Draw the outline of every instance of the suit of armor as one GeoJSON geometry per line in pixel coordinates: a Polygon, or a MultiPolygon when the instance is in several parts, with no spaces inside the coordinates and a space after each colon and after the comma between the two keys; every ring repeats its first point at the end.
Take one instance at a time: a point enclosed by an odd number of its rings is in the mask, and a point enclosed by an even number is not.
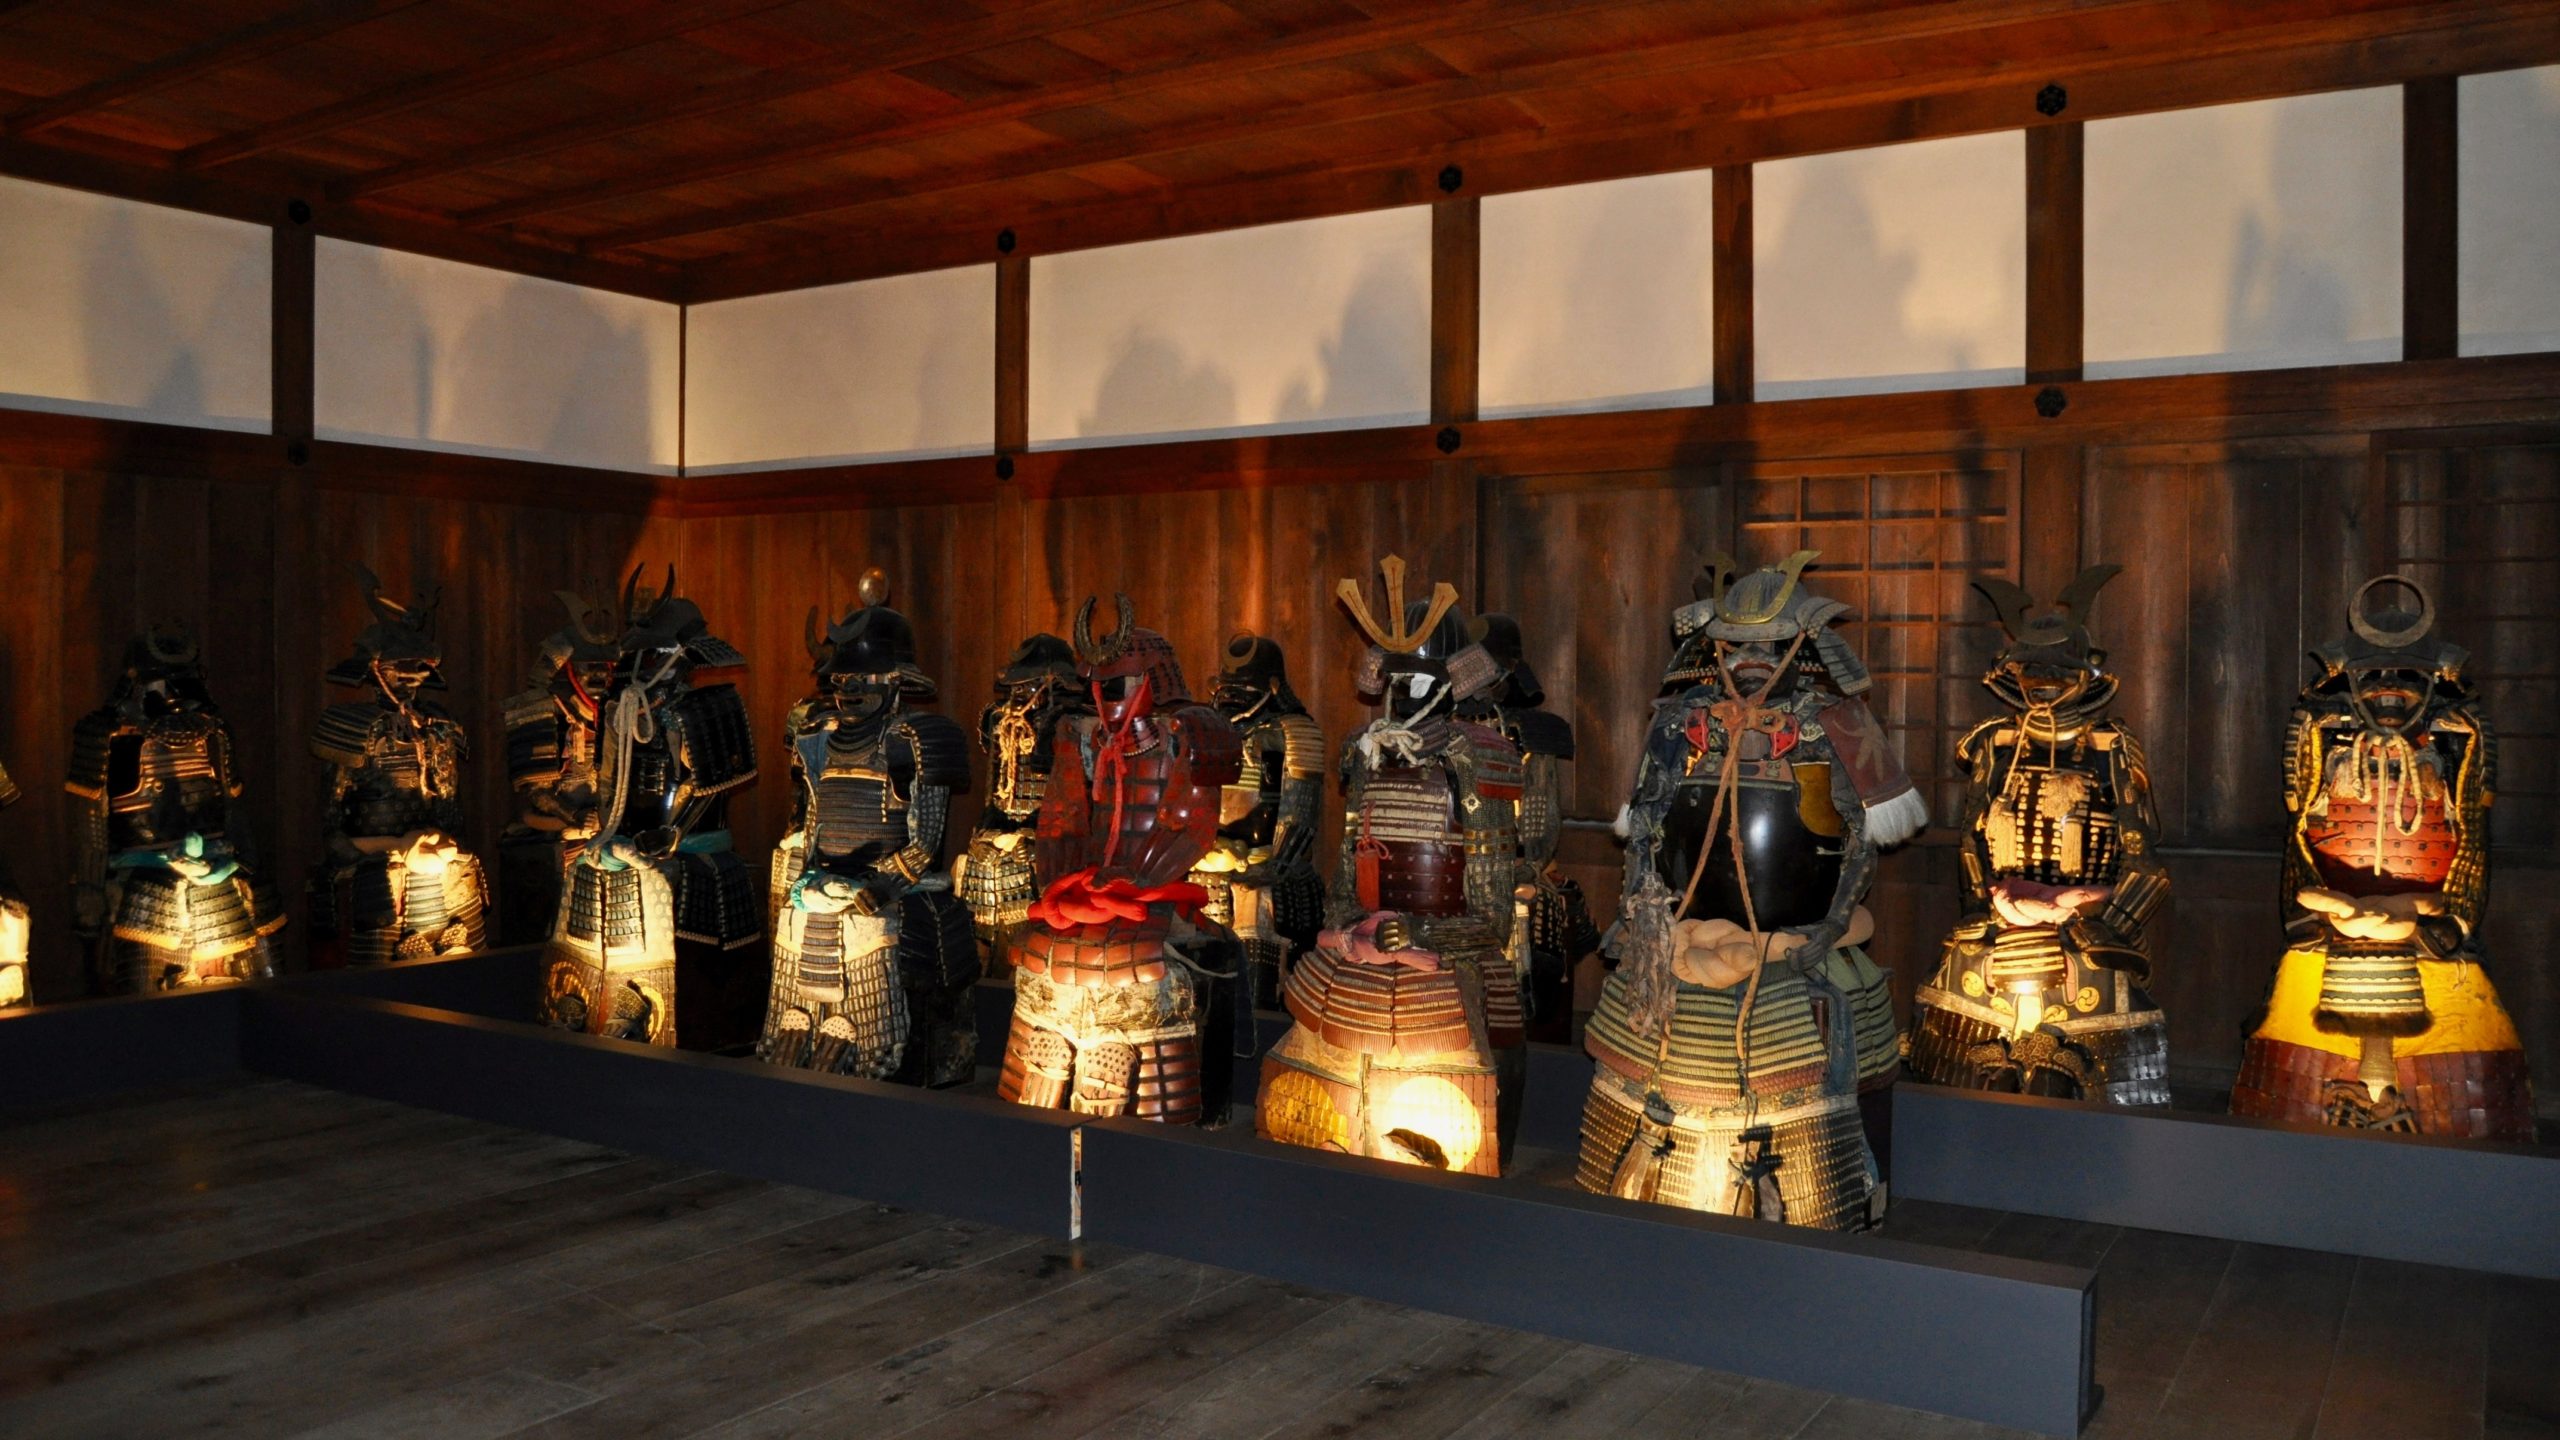
{"type": "MultiPolygon", "coordinates": [[[[559,914],[546,953],[545,1009],[554,1026],[671,1047],[679,1041],[679,989],[688,978],[720,999],[736,987],[728,974],[680,975],[680,939],[736,914],[754,915],[756,887],[732,852],[722,819],[723,797],[755,779],[754,745],[743,702],[731,684],[695,684],[697,668],[732,668],[744,662],[735,650],[709,632],[697,606],[673,594],[672,572],[663,591],[640,591],[636,573],[623,598],[627,623],[608,684],[592,694],[572,671],[567,674],[601,739],[590,835],[569,865],[559,914]]],[[[582,637],[591,647],[610,643],[591,630],[582,637]]],[[[687,1043],[707,1049],[705,1040],[687,1032],[687,1043]]]]}
{"type": "Polygon", "coordinates": [[[1464,713],[1497,731],[1519,751],[1524,775],[1519,811],[1520,850],[1510,954],[1521,985],[1530,1038],[1553,1043],[1571,1040],[1573,973],[1579,961],[1599,948],[1600,937],[1578,883],[1559,874],[1553,866],[1563,832],[1563,770],[1574,757],[1575,737],[1570,721],[1544,708],[1544,689],[1527,661],[1517,621],[1507,615],[1489,614],[1476,621],[1475,638],[1502,667],[1504,674],[1491,695],[1469,703],[1464,713]]]}
{"type": "Polygon", "coordinates": [[[1022,642],[997,676],[995,700],[981,712],[977,740],[990,765],[988,790],[965,855],[954,868],[954,881],[969,910],[987,964],[1000,967],[1007,963],[1006,937],[1023,922],[1037,893],[1031,840],[1053,762],[1052,741],[1059,719],[1084,707],[1073,653],[1063,639],[1037,633],[1022,642]]]}
{"type": "Polygon", "coordinates": [[[916,666],[913,633],[904,617],[889,607],[876,570],[864,576],[863,606],[821,633],[811,611],[808,639],[821,689],[792,711],[786,729],[797,814],[773,859],[774,961],[770,999],[757,1054],[770,1063],[930,1085],[962,1084],[975,1076],[973,987],[980,968],[969,917],[941,865],[949,796],[968,782],[965,736],[949,718],[907,706],[934,697],[934,683],[916,666]]]}
{"type": "Polygon", "coordinates": [[[1404,604],[1402,559],[1383,561],[1392,629],[1377,623],[1356,581],[1337,588],[1371,642],[1360,689],[1380,698],[1384,713],[1347,743],[1341,759],[1347,814],[1327,904],[1330,927],[1286,975],[1283,998],[1295,1023],[1263,1062],[1257,1133],[1282,1142],[1483,1175],[1498,1174],[1525,1067],[1524,1014],[1508,947],[1513,925],[1522,775],[1518,753],[1496,730],[1453,718],[1456,708],[1490,688],[1499,664],[1466,636],[1451,586],[1438,584],[1430,600],[1404,604]]]}
{"type": "Polygon", "coordinates": [[[1034,864],[1043,892],[1013,940],[1016,1000],[999,1086],[1000,1097],[1029,1105],[1188,1124],[1204,1113],[1198,1001],[1193,975],[1203,936],[1194,923],[1207,896],[1185,878],[1214,840],[1221,791],[1240,774],[1240,737],[1223,716],[1190,700],[1171,647],[1159,633],[1135,627],[1128,600],[1121,596],[1116,630],[1098,639],[1090,632],[1094,603],[1087,601],[1074,628],[1079,672],[1094,699],[1094,713],[1062,718],[1052,740],[1055,764],[1039,814],[1034,864]]]}
{"type": "MultiPolygon", "coordinates": [[[[0,870],[0,1009],[33,1003],[27,968],[30,911],[10,885],[5,870],[0,870]]],[[[0,766],[0,810],[4,810],[21,798],[21,793],[4,768],[0,766]]]]}
{"type": "Polygon", "coordinates": [[[329,670],[331,682],[371,690],[369,699],[324,708],[311,739],[312,752],[329,767],[323,855],[311,875],[312,923],[321,942],[340,945],[347,962],[360,965],[469,952],[486,944],[485,885],[480,863],[460,847],[459,769],[469,750],[461,727],[419,692],[441,686],[441,652],[432,635],[433,592],[408,609],[387,600],[370,572],[360,572],[376,622],[360,634],[354,656],[329,670]]]}
{"type": "Polygon", "coordinates": [[[1847,607],[1812,595],[1797,578],[1814,553],[1798,552],[1785,565],[1730,580],[1731,561],[1711,565],[1701,598],[1674,617],[1681,642],[1656,705],[1628,812],[1625,896],[1613,940],[1619,955],[1585,1035],[1597,1065],[1583,1124],[1578,1181],[1588,1190],[1708,1211],[1830,1229],[1864,1228],[1882,1217],[1884,1190],[1870,1129],[1899,1064],[1888,979],[1860,947],[1874,927],[1862,905],[1880,846],[1904,840],[1926,823],[1926,809],[1863,697],[1871,682],[1854,654],[1828,627],[1847,607]]]}
{"type": "Polygon", "coordinates": [[[233,828],[232,804],[244,793],[233,767],[230,731],[206,693],[193,639],[182,632],[157,629],[131,642],[122,679],[107,705],[78,721],[66,790],[75,798],[79,833],[75,887],[75,929],[92,944],[96,973],[111,994],[166,990],[272,976],[276,968],[269,941],[286,920],[255,880],[233,828]]]}
{"type": "Polygon", "coordinates": [[[1231,638],[1211,704],[1237,726],[1242,738],[1241,772],[1222,798],[1217,842],[1190,877],[1210,894],[1203,914],[1238,936],[1246,968],[1235,1009],[1242,1054],[1252,1054],[1251,1009],[1277,1007],[1282,976],[1292,956],[1312,943],[1323,919],[1324,884],[1312,861],[1327,762],[1323,732],[1289,685],[1282,650],[1268,638],[1242,633],[1231,638]]]}
{"type": "Polygon", "coordinates": [[[2532,1100],[2522,1044],[2484,968],[2477,933],[2485,905],[2489,838],[2486,815],[2495,786],[2496,739],[2463,674],[2468,652],[2432,637],[2433,605],[2413,580],[2391,574],[2366,582],[2350,609],[2352,636],[2314,652],[2323,672],[2300,694],[2288,734],[2284,903],[2289,942],[2264,1011],[2250,1036],[2233,1093],[2234,1113],[2384,1130],[2525,1141],[2534,1137],[2532,1100]],[[2370,611],[2367,597],[2392,584],[2409,590],[2419,608],[2370,611]]]}
{"type": "Polygon", "coordinates": [[[2014,713],[1980,723],[1959,742],[1955,757],[1969,779],[1960,831],[1966,882],[1964,910],[1933,979],[1918,991],[1908,1064],[1916,1077],[1936,1083],[2143,1105],[2168,1104],[2166,1020],[2149,995],[2148,921],[2166,900],[2169,878],[2156,852],[2157,828],[2143,754],[2133,734],[2104,713],[2118,686],[2088,638],[2085,619],[2097,591],[2118,569],[2107,565],[2082,572],[2052,611],[2034,615],[2032,597],[2004,580],[1976,582],[1995,601],[2010,640],[1984,682],[2014,713]]]}
{"type": "Polygon", "coordinates": [[[609,690],[617,660],[620,625],[610,611],[592,610],[582,596],[558,591],[571,623],[545,640],[528,688],[503,701],[507,768],[518,811],[501,836],[498,943],[508,946],[543,942],[557,924],[568,866],[591,838],[597,814],[602,733],[596,697],[609,690]]]}

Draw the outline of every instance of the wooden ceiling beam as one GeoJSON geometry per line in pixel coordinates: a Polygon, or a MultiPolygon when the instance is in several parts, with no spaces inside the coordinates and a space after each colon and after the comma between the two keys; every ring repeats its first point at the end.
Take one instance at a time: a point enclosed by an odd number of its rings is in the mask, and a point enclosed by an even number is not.
{"type": "Polygon", "coordinates": [[[1038,118],[1105,102],[1124,102],[1175,88],[1328,61],[1590,11],[1629,8],[1652,0],[1452,0],[1427,12],[1393,21],[1359,20],[1319,26],[1248,52],[1203,58],[1187,54],[1149,68],[1120,73],[1083,84],[1044,88],[1018,97],[852,133],[625,174],[575,189],[539,193],[487,206],[457,217],[470,226],[503,224],[771,168],[856,155],[935,136],[1038,118]]]}
{"type": "Polygon", "coordinates": [[[382,87],[189,148],[177,157],[180,167],[205,170],[319,136],[472,96],[513,83],[783,7],[795,0],[697,0],[677,7],[641,3],[500,55],[382,87]]]}
{"type": "Polygon", "coordinates": [[[1097,0],[1043,0],[1037,3],[915,36],[901,43],[816,60],[730,81],[698,87],[689,94],[645,103],[588,120],[506,136],[329,182],[329,198],[345,201],[565,149],[673,122],[753,106],[791,95],[840,85],[871,76],[1036,38],[1062,29],[1086,27],[1123,16],[1168,8],[1187,0],[1123,0],[1107,5],[1097,0]]]}
{"type": "MultiPolygon", "coordinates": [[[[1879,51],[1928,36],[2103,10],[2178,9],[2174,0],[2007,0],[1948,12],[1936,7],[1896,16],[1790,26],[1764,33],[1690,40],[1636,51],[1613,51],[1237,115],[1219,113],[1190,122],[1039,149],[924,177],[864,179],[748,204],[726,204],[585,239],[580,247],[592,253],[608,253],[694,236],[876,205],[1094,166],[1155,158],[1242,140],[1352,124],[1464,104],[1666,75],[1703,74],[1776,56],[1832,49],[1879,51]]],[[[1907,87],[1910,82],[1898,76],[1885,85],[1907,87]]]]}
{"type": "Polygon", "coordinates": [[[205,41],[167,57],[130,68],[19,111],[0,121],[0,133],[11,139],[24,138],[85,115],[169,89],[193,78],[252,61],[413,6],[421,0],[317,0],[255,24],[205,41]]]}
{"type": "Polygon", "coordinates": [[[2109,53],[2059,58],[1993,83],[1947,84],[1938,93],[1832,102],[1788,113],[1656,114],[1565,130],[1537,129],[1351,157],[1316,166],[1091,203],[975,211],[933,228],[894,223],[790,249],[685,263],[687,301],[698,303],[978,262],[992,258],[995,229],[1012,229],[1019,253],[1035,255],[1430,202],[1442,198],[1433,177],[1448,162],[1463,166],[1466,194],[1493,194],[1977,133],[2406,81],[2415,77],[2560,62],[2560,10],[2516,0],[2493,6],[2437,4],[2430,13],[2444,27],[2383,37],[2347,35],[2238,49],[2205,62],[2109,53]],[[2070,106],[2056,121],[2034,111],[2034,92],[2048,79],[2068,85],[2070,106]]]}

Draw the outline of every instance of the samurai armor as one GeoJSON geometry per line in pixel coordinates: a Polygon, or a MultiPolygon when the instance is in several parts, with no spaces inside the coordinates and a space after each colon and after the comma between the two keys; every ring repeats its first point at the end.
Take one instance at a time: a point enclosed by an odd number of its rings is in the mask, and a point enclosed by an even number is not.
{"type": "Polygon", "coordinates": [[[439,835],[419,835],[394,850],[358,854],[349,861],[325,867],[323,884],[315,889],[315,912],[322,912],[324,898],[330,931],[344,937],[346,963],[362,966],[405,960],[459,956],[484,948],[487,942],[487,885],[479,862],[439,835]]]}
{"type": "Polygon", "coordinates": [[[997,1093],[1001,1099],[1043,1108],[1065,1108],[1092,1116],[1122,1115],[1176,1124],[1194,1124],[1201,1116],[1201,1049],[1196,998],[1190,970],[1166,956],[1168,928],[1152,920],[1055,931],[1038,924],[1027,927],[1015,946],[1015,1007],[997,1093]]]}
{"type": "Polygon", "coordinates": [[[2496,785],[2497,739],[2466,675],[2467,652],[2435,636],[2432,599],[2414,580],[2387,574],[2365,582],[2349,604],[2349,635],[2312,652],[2320,672],[2299,695],[2287,737],[2285,802],[2291,820],[2282,882],[2289,943],[2248,1040],[2231,1100],[2234,1113],[2367,1129],[2530,1142],[2536,1132],[2523,1046],[2493,984],[2479,940],[2490,854],[2487,809],[2496,785]]]}
{"type": "MultiPolygon", "coordinates": [[[[33,1002],[27,967],[29,929],[29,912],[23,900],[11,889],[5,871],[0,869],[0,1010],[33,1002]]],[[[4,767],[0,767],[0,810],[4,810],[20,798],[20,792],[4,767]]]]}

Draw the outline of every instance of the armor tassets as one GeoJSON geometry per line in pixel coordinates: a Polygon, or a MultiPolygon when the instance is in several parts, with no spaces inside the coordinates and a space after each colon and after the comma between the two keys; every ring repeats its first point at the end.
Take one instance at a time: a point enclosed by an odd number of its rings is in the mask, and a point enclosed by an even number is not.
{"type": "Polygon", "coordinates": [[[1344,580],[1336,590],[1372,644],[1362,674],[1386,712],[1349,740],[1340,757],[1348,809],[1328,895],[1328,929],[1286,975],[1283,998],[1294,1024],[1263,1061],[1256,1131],[1281,1142],[1486,1175],[1498,1174],[1508,1154],[1525,1078],[1525,1035],[1517,972],[1509,956],[1519,852],[1518,811],[1524,779],[1518,750],[1497,730],[1453,717],[1496,681],[1501,668],[1456,613],[1455,589],[1439,583],[1428,601],[1405,602],[1403,560],[1384,560],[1387,623],[1380,622],[1359,582],[1344,580]]]}
{"type": "Polygon", "coordinates": [[[1846,608],[1811,594],[1797,580],[1813,553],[1800,551],[1783,566],[1735,578],[1730,560],[1710,565],[1695,603],[1674,616],[1681,642],[1655,707],[1623,825],[1629,842],[1612,971],[1585,1036],[1597,1065],[1584,1116],[1578,1182],[1595,1192],[1819,1228],[1860,1229],[1880,1219],[1884,1197],[1874,1122],[1899,1065],[1888,979],[1861,947],[1874,926],[1861,904],[1881,844],[1924,825],[1926,812],[1862,697],[1867,677],[1827,628],[1846,608]]]}
{"type": "Polygon", "coordinates": [[[2530,1091],[2520,1040],[2484,969],[2477,930],[2485,897],[2489,806],[2495,787],[2495,737],[2464,676],[2465,651],[2432,636],[2433,605],[2413,580],[2383,575],[2360,588],[2350,609],[2351,636],[2313,653],[2324,672],[2303,690],[2288,732],[2284,903],[2288,941],[2266,1009],[2250,1037],[2232,1097],[2235,1113],[2320,1121],[2352,1127],[2518,1140],[2534,1136],[2530,1091]],[[2372,592],[2396,585],[2413,595],[2418,609],[2369,607],[2372,592]]]}
{"type": "Polygon", "coordinates": [[[1030,1105],[1187,1124],[1202,1118],[1204,1107],[1199,1010],[1194,978],[1202,936],[1191,924],[1206,896],[1185,878],[1215,839],[1221,791],[1241,774],[1240,737],[1224,716],[1191,701],[1167,641],[1136,626],[1124,595],[1113,632],[1093,634],[1094,601],[1086,602],[1074,627],[1078,674],[1094,701],[1094,714],[1062,718],[1052,737],[1054,763],[1039,813],[1034,855],[1042,894],[1011,942],[1017,997],[999,1085],[1001,1098],[1030,1105]]]}

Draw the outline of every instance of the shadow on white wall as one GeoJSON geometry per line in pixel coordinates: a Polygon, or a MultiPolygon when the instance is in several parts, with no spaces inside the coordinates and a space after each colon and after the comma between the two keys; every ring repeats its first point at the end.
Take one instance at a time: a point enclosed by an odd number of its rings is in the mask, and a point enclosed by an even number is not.
{"type": "Polygon", "coordinates": [[[1706,172],[1573,186],[1557,194],[1490,198],[1484,211],[1487,246],[1480,363],[1481,413],[1488,418],[1539,413],[1574,413],[1700,405],[1712,400],[1712,197],[1706,172]],[[1553,205],[1559,210],[1506,217],[1503,211],[1553,205]],[[1517,258],[1497,258],[1493,243],[1518,247],[1517,258]],[[1495,241],[1496,228],[1514,223],[1518,232],[1495,241]]]}

